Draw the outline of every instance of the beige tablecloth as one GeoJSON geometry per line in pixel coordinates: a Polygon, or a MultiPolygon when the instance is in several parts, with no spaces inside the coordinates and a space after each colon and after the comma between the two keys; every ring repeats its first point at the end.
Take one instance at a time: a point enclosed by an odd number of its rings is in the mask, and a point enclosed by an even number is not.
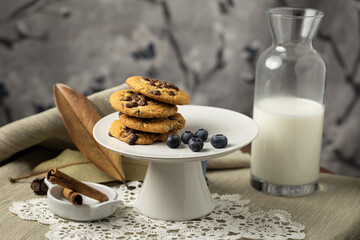
{"type": "MultiPolygon", "coordinates": [[[[248,205],[251,211],[277,209],[282,209],[287,211],[292,214],[292,220],[305,225],[306,239],[323,240],[360,240],[360,179],[330,174],[321,174],[321,180],[320,189],[315,193],[307,197],[291,198],[276,197],[264,194],[257,191],[252,188],[249,183],[250,170],[246,167],[242,168],[224,169],[224,167],[229,166],[231,162],[239,162],[239,165],[246,165],[248,155],[244,155],[240,153],[235,153],[226,157],[226,159],[220,158],[209,163],[212,168],[207,174],[211,184],[210,188],[211,192],[216,192],[222,194],[240,193],[244,199],[250,199],[251,201],[248,205]],[[218,165],[221,169],[214,169],[218,165]],[[221,160],[225,161],[221,166],[221,160]]],[[[45,239],[44,234],[49,230],[49,226],[41,224],[37,222],[22,220],[8,210],[8,208],[13,201],[24,201],[28,199],[37,197],[30,188],[30,179],[13,184],[7,181],[8,175],[15,176],[28,173],[35,164],[50,156],[54,153],[46,149],[35,149],[0,168],[1,185],[0,188],[0,239],[9,239],[13,240],[22,239],[45,239]]]]}
{"type": "MultiPolygon", "coordinates": [[[[252,200],[249,206],[251,211],[275,209],[284,209],[292,214],[292,220],[305,225],[306,239],[343,240],[360,239],[360,179],[330,174],[321,174],[320,190],[310,196],[297,198],[288,198],[269,196],[254,190],[249,183],[250,172],[249,168],[250,156],[239,151],[225,157],[208,161],[208,177],[211,183],[210,190],[222,194],[238,193],[242,194],[243,198],[252,200]]],[[[49,226],[35,222],[22,220],[10,212],[8,208],[13,201],[24,201],[28,199],[37,197],[30,188],[31,178],[14,184],[7,180],[8,176],[14,177],[29,173],[33,167],[42,161],[52,158],[58,154],[60,149],[73,146],[63,126],[59,114],[55,108],[44,112],[10,124],[0,128],[0,162],[19,151],[34,146],[28,150],[12,157],[10,162],[0,167],[0,177],[1,181],[0,192],[0,239],[45,239],[44,234],[49,230],[49,226]]],[[[108,103],[108,98],[111,93],[126,86],[120,86],[93,95],[89,97],[104,116],[114,111],[108,103]]]]}

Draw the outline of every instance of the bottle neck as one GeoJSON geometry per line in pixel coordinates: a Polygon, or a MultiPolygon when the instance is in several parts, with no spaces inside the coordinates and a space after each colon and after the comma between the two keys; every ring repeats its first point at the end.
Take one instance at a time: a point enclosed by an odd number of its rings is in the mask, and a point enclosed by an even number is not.
{"type": "Polygon", "coordinates": [[[312,48],[312,43],[315,36],[318,30],[319,26],[322,16],[322,12],[312,9],[303,9],[281,8],[276,8],[268,10],[268,16],[269,22],[274,44],[277,45],[301,44],[308,45],[312,48]]]}

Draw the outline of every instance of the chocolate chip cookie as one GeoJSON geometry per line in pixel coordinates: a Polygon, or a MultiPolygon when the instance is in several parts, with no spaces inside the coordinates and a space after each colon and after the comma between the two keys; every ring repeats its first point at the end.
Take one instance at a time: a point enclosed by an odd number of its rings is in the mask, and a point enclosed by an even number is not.
{"type": "Polygon", "coordinates": [[[174,130],[178,130],[182,129],[185,125],[185,120],[181,114],[177,113],[173,115],[166,118],[155,118],[151,119],[147,118],[148,119],[138,118],[132,117],[125,114],[124,114],[119,113],[119,118],[123,125],[127,127],[132,129],[146,132],[159,133],[166,133],[174,130]]]}
{"type": "Polygon", "coordinates": [[[158,141],[163,142],[164,142],[169,134],[176,134],[178,130],[171,131],[168,133],[151,133],[143,132],[128,128],[122,124],[121,120],[118,119],[113,122],[110,127],[109,132],[109,136],[114,137],[130,145],[148,145],[158,141]]]}
{"type": "Polygon", "coordinates": [[[138,92],[131,90],[122,90],[114,93],[110,96],[110,100],[111,105],[114,109],[134,117],[147,118],[162,118],[167,117],[173,115],[177,112],[177,107],[174,105],[159,102],[159,101],[152,99],[138,92]]]}
{"type": "Polygon", "coordinates": [[[127,79],[126,82],[130,87],[139,92],[149,97],[157,100],[163,102],[176,105],[185,105],[190,103],[190,98],[188,94],[173,84],[166,82],[154,79],[138,76],[134,76],[127,79]]]}

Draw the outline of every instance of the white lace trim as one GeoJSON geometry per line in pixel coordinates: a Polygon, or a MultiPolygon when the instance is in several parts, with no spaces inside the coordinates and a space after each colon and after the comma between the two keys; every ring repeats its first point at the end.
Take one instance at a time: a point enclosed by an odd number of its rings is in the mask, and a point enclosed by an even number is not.
{"type": "Polygon", "coordinates": [[[100,221],[92,222],[79,222],[69,221],[56,216],[48,209],[47,198],[39,198],[31,199],[25,202],[15,202],[8,208],[11,212],[17,215],[22,219],[37,221],[41,223],[50,225],[50,231],[45,236],[50,239],[140,239],[164,239],[238,239],[242,237],[250,239],[270,239],[274,240],[301,239],[305,239],[304,225],[291,221],[291,214],[286,211],[277,209],[266,211],[250,212],[247,205],[251,200],[242,200],[240,194],[226,195],[213,194],[216,206],[212,213],[200,219],[190,221],[176,222],[157,220],[146,217],[138,213],[133,206],[141,186],[141,182],[132,182],[128,184],[132,190],[127,189],[124,185],[114,188],[123,202],[123,207],[119,207],[113,215],[100,221]]]}

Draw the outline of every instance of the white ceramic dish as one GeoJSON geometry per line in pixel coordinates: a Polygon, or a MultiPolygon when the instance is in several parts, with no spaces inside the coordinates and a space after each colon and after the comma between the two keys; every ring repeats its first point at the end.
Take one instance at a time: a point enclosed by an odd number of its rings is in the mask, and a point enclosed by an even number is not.
{"type": "Polygon", "coordinates": [[[53,184],[45,179],[45,183],[49,188],[47,193],[49,209],[54,213],[59,216],[66,219],[78,221],[93,221],[108,217],[114,213],[117,207],[120,203],[120,200],[116,200],[116,192],[112,189],[104,185],[93,183],[87,182],[83,182],[94,188],[106,194],[109,200],[101,203],[96,200],[83,195],[83,205],[79,206],[75,205],[70,202],[64,197],[62,193],[63,187],[53,184]]]}
{"type": "Polygon", "coordinates": [[[180,112],[186,120],[186,124],[184,129],[177,134],[180,135],[187,130],[194,132],[201,128],[208,130],[209,134],[209,139],[205,142],[204,147],[201,152],[192,152],[186,144],[181,144],[179,148],[173,149],[167,147],[166,143],[155,143],[151,145],[129,145],[119,140],[108,135],[108,131],[111,124],[114,120],[118,119],[118,113],[116,112],[104,117],[94,126],[93,135],[97,142],[109,149],[129,157],[136,159],[145,160],[150,162],[142,188],[135,205],[138,211],[144,215],[156,219],[178,221],[194,219],[207,215],[214,209],[215,205],[208,188],[202,173],[201,161],[222,156],[237,150],[253,141],[258,133],[258,127],[252,119],[244,115],[234,111],[213,107],[189,105],[185,106],[178,106],[180,112]],[[228,139],[228,144],[226,148],[216,149],[210,144],[210,140],[211,136],[220,133],[224,134],[228,139]]]}
{"type": "Polygon", "coordinates": [[[181,144],[179,148],[175,149],[168,148],[165,142],[155,143],[151,145],[129,145],[119,140],[108,135],[108,130],[112,122],[118,118],[118,113],[116,112],[106,116],[97,123],[92,131],[95,138],[100,144],[109,149],[129,157],[144,160],[158,162],[188,162],[214,158],[226,155],[250,143],[258,135],[258,128],[255,122],[247,116],[237,112],[221,108],[191,105],[185,106],[178,106],[178,112],[181,113],[186,120],[186,126],[178,133],[179,137],[186,130],[194,132],[201,128],[206,129],[209,133],[208,139],[205,143],[202,151],[194,153],[185,144],[181,144]],[[220,149],[215,149],[210,143],[211,136],[220,133],[228,137],[228,144],[226,148],[220,149]]]}

